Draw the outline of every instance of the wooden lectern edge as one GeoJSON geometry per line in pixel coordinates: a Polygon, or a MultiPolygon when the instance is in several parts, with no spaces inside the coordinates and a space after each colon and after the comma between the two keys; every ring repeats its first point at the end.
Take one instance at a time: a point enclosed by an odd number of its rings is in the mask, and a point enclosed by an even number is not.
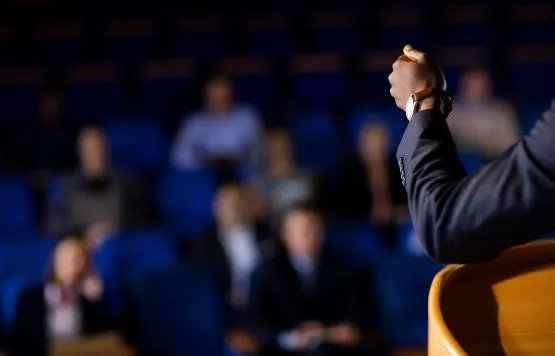
{"type": "MultiPolygon", "coordinates": [[[[451,272],[460,267],[460,265],[449,265],[441,270],[433,279],[430,289],[428,303],[429,325],[433,325],[436,330],[432,333],[440,340],[444,347],[448,350],[450,355],[465,355],[460,345],[452,335],[448,328],[441,312],[440,297],[440,291],[444,282],[449,276],[451,272]]],[[[427,332],[431,335],[431,329],[427,332]]]]}
{"type": "MultiPolygon", "coordinates": [[[[451,333],[442,315],[440,302],[441,296],[440,292],[445,283],[447,283],[450,278],[456,270],[464,268],[465,264],[454,264],[445,267],[441,271],[437,273],[432,282],[429,294],[428,303],[429,329],[432,324],[436,330],[433,333],[451,355],[467,355],[460,345],[456,340],[451,333]]],[[[514,250],[520,250],[523,259],[531,258],[525,253],[529,251],[537,250],[538,246],[542,246],[551,247],[555,246],[555,239],[541,239],[529,243],[511,248],[501,253],[494,261],[503,262],[507,260],[509,256],[514,255],[514,250]]],[[[431,330],[428,331],[430,336],[431,330]]]]}

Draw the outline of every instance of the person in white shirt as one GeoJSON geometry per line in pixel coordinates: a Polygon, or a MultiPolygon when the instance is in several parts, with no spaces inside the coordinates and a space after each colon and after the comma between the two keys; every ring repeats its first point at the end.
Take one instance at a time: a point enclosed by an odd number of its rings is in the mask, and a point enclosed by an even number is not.
{"type": "Polygon", "coordinates": [[[47,354],[49,346],[58,342],[70,340],[86,335],[111,330],[112,322],[103,295],[103,288],[101,280],[90,271],[88,253],[85,244],[77,238],[70,237],[61,241],[54,251],[51,271],[44,284],[30,288],[22,293],[18,303],[15,320],[11,329],[9,340],[12,355],[28,355],[39,356],[47,354]]]}
{"type": "Polygon", "coordinates": [[[260,262],[273,253],[275,247],[269,230],[262,224],[258,224],[250,220],[245,212],[246,205],[241,187],[235,184],[226,184],[221,187],[216,195],[214,202],[214,214],[216,222],[215,228],[199,239],[194,248],[195,257],[209,267],[213,273],[217,283],[234,310],[241,310],[245,306],[251,273],[258,266],[260,262]]]}
{"type": "Polygon", "coordinates": [[[459,150],[477,153],[486,158],[493,158],[518,141],[520,133],[515,112],[508,103],[493,96],[492,83],[489,74],[483,70],[470,70],[463,75],[459,92],[455,99],[455,103],[447,121],[451,132],[459,150]]]}
{"type": "Polygon", "coordinates": [[[184,119],[176,138],[171,156],[172,164],[179,169],[192,169],[202,167],[228,165],[234,166],[248,165],[255,166],[260,164],[263,150],[263,132],[258,112],[251,107],[239,105],[233,102],[233,89],[231,84],[225,77],[217,76],[208,81],[204,89],[204,108],[193,113],[184,119]]]}

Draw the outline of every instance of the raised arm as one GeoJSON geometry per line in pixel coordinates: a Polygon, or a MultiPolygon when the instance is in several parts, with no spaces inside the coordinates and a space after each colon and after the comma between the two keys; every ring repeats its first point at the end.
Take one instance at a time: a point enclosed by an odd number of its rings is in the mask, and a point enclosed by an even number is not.
{"type": "MultiPolygon", "coordinates": [[[[416,231],[425,249],[431,257],[443,262],[478,262],[490,260],[504,249],[527,242],[555,229],[555,107],[543,115],[531,133],[495,160],[468,177],[461,164],[443,113],[435,108],[437,98],[431,98],[411,119],[398,150],[398,160],[408,195],[410,211],[416,231]]],[[[402,91],[415,92],[431,84],[436,85],[438,79],[425,76],[435,71],[418,67],[431,66],[426,57],[420,57],[421,53],[417,52],[414,62],[403,62],[397,64],[390,79],[392,83],[392,93],[398,105],[404,109],[402,91]],[[394,89],[401,86],[403,90],[394,89]]],[[[409,49],[404,55],[410,55],[413,50],[409,49]]]]}

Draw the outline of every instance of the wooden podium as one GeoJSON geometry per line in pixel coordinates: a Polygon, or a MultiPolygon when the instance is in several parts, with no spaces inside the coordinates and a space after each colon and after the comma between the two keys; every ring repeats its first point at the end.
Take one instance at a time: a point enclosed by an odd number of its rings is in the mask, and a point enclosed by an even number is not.
{"type": "Polygon", "coordinates": [[[447,267],[436,276],[432,284],[429,297],[429,341],[428,350],[430,356],[461,355],[479,356],[514,355],[555,355],[555,240],[544,240],[507,250],[495,261],[481,264],[454,266],[447,267]]]}
{"type": "Polygon", "coordinates": [[[51,347],[49,354],[51,356],[125,356],[130,354],[125,344],[119,335],[115,333],[104,333],[106,334],[101,334],[82,338],[66,342],[56,344],[51,347]]]}

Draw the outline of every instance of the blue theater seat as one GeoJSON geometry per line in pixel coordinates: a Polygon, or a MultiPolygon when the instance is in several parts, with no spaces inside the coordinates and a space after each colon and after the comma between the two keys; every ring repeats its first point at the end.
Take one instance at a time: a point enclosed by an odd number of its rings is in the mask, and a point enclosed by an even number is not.
{"type": "Polygon", "coordinates": [[[551,106],[552,98],[548,98],[544,100],[537,100],[530,102],[521,103],[517,108],[519,122],[523,134],[528,134],[535,124],[539,119],[543,113],[547,111],[551,106]]]}
{"type": "Polygon", "coordinates": [[[224,321],[224,303],[206,271],[195,265],[184,264],[168,269],[150,274],[137,283],[134,289],[134,304],[136,308],[138,335],[138,350],[147,354],[157,354],[169,356],[196,355],[224,355],[225,326],[224,321]]]}
{"type": "Polygon", "coordinates": [[[89,66],[80,66],[70,69],[69,74],[69,83],[67,89],[67,108],[68,114],[72,120],[85,123],[101,123],[121,113],[124,105],[124,100],[119,81],[119,71],[114,66],[106,65],[93,65],[89,66]]]}
{"type": "Polygon", "coordinates": [[[15,125],[19,125],[27,123],[37,117],[38,111],[38,107],[41,89],[41,82],[43,78],[42,72],[37,68],[12,68],[0,70],[0,122],[6,122],[15,125]]]}
{"type": "Polygon", "coordinates": [[[72,65],[82,63],[86,58],[86,44],[83,38],[84,32],[83,26],[78,23],[62,23],[60,24],[54,23],[39,27],[36,32],[35,37],[35,57],[41,65],[49,67],[62,68],[68,65],[72,65]]]}
{"type": "Polygon", "coordinates": [[[482,156],[477,153],[473,152],[459,152],[459,158],[462,164],[466,170],[469,175],[475,172],[487,163],[487,160],[482,156]]]}
{"type": "Polygon", "coordinates": [[[171,266],[178,262],[178,256],[171,239],[168,235],[160,231],[152,230],[140,230],[123,232],[113,237],[104,243],[94,257],[97,268],[104,282],[108,299],[112,309],[118,316],[125,311],[125,304],[129,297],[130,290],[134,282],[150,271],[171,266]]]}
{"type": "Polygon", "coordinates": [[[376,269],[375,288],[377,292],[379,309],[381,314],[382,328],[387,344],[395,348],[418,347],[427,346],[427,331],[428,327],[427,316],[427,308],[428,292],[433,278],[442,266],[426,257],[419,257],[407,255],[396,255],[383,259],[376,269]]]}
{"type": "Polygon", "coordinates": [[[340,150],[339,137],[333,117],[326,113],[321,111],[310,111],[302,115],[291,119],[290,126],[297,158],[300,164],[304,167],[318,172],[329,173],[337,172],[340,158],[339,156],[340,150]]]}
{"type": "Polygon", "coordinates": [[[438,49],[435,53],[437,60],[442,66],[447,82],[447,91],[451,94],[457,93],[461,77],[466,70],[477,68],[488,68],[488,55],[487,46],[446,46],[438,49]]]}
{"type": "Polygon", "coordinates": [[[225,59],[219,62],[219,66],[233,77],[234,91],[235,97],[238,102],[246,103],[248,105],[253,105],[260,109],[267,109],[271,104],[275,102],[277,93],[275,80],[272,74],[272,69],[269,63],[263,59],[258,57],[246,57],[244,58],[237,58],[225,59]]]}
{"type": "Polygon", "coordinates": [[[442,16],[441,15],[442,44],[450,46],[491,46],[494,42],[494,35],[487,6],[473,5],[455,6],[446,7],[442,16]]]}
{"type": "Polygon", "coordinates": [[[509,13],[510,21],[512,29],[512,34],[511,43],[516,44],[548,44],[555,45],[555,23],[553,20],[553,14],[555,11],[555,5],[552,3],[543,3],[535,1],[536,2],[527,2],[526,4],[514,5],[510,8],[509,13]]]}
{"type": "Polygon", "coordinates": [[[294,42],[290,27],[291,25],[288,18],[280,16],[272,16],[268,17],[258,17],[249,22],[246,37],[246,41],[249,53],[256,55],[271,56],[285,56],[291,54],[294,50],[294,42]]]}
{"type": "Polygon", "coordinates": [[[2,306],[1,318],[4,325],[8,325],[13,319],[16,310],[18,297],[23,289],[34,284],[39,283],[45,278],[50,261],[55,242],[51,240],[27,236],[26,238],[4,240],[6,239],[0,239],[0,291],[2,306]]]}
{"type": "Polygon", "coordinates": [[[369,102],[375,105],[393,105],[394,102],[389,93],[389,86],[388,77],[391,72],[391,67],[392,65],[399,55],[399,49],[395,50],[388,50],[367,52],[361,59],[362,79],[362,89],[361,87],[362,102],[369,102]]]}
{"type": "Polygon", "coordinates": [[[332,13],[325,13],[317,15],[312,19],[313,25],[312,33],[309,46],[310,50],[320,52],[334,51],[348,53],[356,53],[362,48],[359,34],[356,27],[356,19],[353,13],[337,12],[332,13]]]}
{"type": "Polygon", "coordinates": [[[152,25],[150,22],[141,20],[124,20],[122,21],[115,21],[109,24],[107,29],[108,35],[108,48],[109,58],[121,64],[136,64],[149,58],[154,53],[152,42],[152,25]]]}
{"type": "Polygon", "coordinates": [[[220,18],[216,17],[208,17],[206,18],[189,18],[183,19],[179,25],[178,31],[178,35],[176,52],[179,56],[197,59],[211,59],[220,58],[224,56],[226,52],[223,33],[222,22],[220,18]]]}
{"type": "Polygon", "coordinates": [[[425,50],[430,50],[430,38],[426,28],[426,23],[425,14],[421,7],[407,6],[402,7],[387,7],[381,10],[378,16],[378,28],[375,37],[377,47],[381,49],[394,49],[399,51],[408,43],[412,44],[415,48],[421,48],[425,50]]]}
{"type": "Polygon", "coordinates": [[[153,174],[158,172],[165,167],[167,163],[168,141],[166,135],[162,126],[156,122],[150,121],[113,121],[108,126],[107,130],[110,143],[110,150],[112,161],[116,165],[132,172],[147,174],[153,174]]]}
{"type": "Polygon", "coordinates": [[[161,220],[164,226],[174,233],[181,237],[188,238],[195,237],[204,232],[210,225],[212,221],[212,202],[216,189],[216,179],[213,173],[207,170],[188,170],[184,171],[170,170],[164,175],[159,183],[157,193],[157,205],[161,220]]]}
{"type": "Polygon", "coordinates": [[[192,89],[194,70],[192,62],[186,59],[173,59],[169,60],[149,61],[144,63],[140,68],[140,102],[143,110],[146,114],[154,116],[158,118],[163,118],[181,97],[185,97],[187,90],[192,89]]]}
{"type": "Polygon", "coordinates": [[[328,248],[341,254],[351,261],[362,263],[375,263],[385,256],[385,249],[382,242],[382,236],[378,228],[367,222],[352,222],[350,223],[345,223],[331,224],[327,229],[327,235],[326,244],[328,248]]]}
{"type": "Polygon", "coordinates": [[[0,177],[0,233],[13,234],[22,234],[34,232],[36,227],[35,222],[35,215],[33,198],[31,190],[27,183],[23,178],[15,177],[0,177]]]}
{"type": "Polygon", "coordinates": [[[507,84],[513,97],[516,101],[521,102],[528,100],[536,100],[539,98],[551,97],[552,80],[555,76],[555,44],[547,44],[543,45],[520,45],[509,48],[508,61],[509,59],[508,80],[507,84]]]}
{"type": "Polygon", "coordinates": [[[345,64],[343,59],[339,56],[331,54],[324,54],[320,55],[304,55],[296,57],[292,64],[292,93],[295,100],[300,103],[309,106],[319,106],[328,107],[345,103],[351,99],[351,88],[344,71],[345,64]]]}

